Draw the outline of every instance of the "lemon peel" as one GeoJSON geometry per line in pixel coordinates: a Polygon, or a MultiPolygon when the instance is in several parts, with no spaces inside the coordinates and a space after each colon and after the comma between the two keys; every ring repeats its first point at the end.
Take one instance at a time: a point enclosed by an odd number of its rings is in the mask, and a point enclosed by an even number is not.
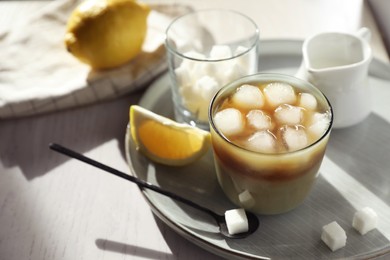
{"type": "Polygon", "coordinates": [[[132,105],[129,112],[130,120],[130,128],[132,137],[140,151],[150,159],[158,163],[173,166],[181,166],[189,164],[197,160],[207,152],[210,146],[210,133],[201,129],[189,125],[176,122],[166,117],[157,114],[151,111],[136,105],[132,105]]]}
{"type": "Polygon", "coordinates": [[[64,39],[65,45],[68,51],[78,59],[96,69],[106,69],[120,66],[134,58],[142,51],[142,46],[146,36],[147,28],[147,18],[151,8],[146,4],[133,0],[86,0],[76,7],[68,19],[67,28],[64,39]]]}

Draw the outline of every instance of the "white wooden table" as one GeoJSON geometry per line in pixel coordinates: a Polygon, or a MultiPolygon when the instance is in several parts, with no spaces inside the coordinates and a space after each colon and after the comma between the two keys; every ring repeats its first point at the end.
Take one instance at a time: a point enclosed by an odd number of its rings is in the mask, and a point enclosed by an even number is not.
{"type": "MultiPolygon", "coordinates": [[[[124,136],[128,119],[128,109],[131,104],[136,104],[143,93],[100,104],[78,108],[62,112],[26,118],[0,121],[0,259],[10,260],[35,259],[211,259],[219,258],[187,241],[173,231],[157,218],[153,214],[136,186],[76,161],[50,151],[47,146],[51,142],[58,142],[120,170],[127,172],[128,168],[124,155],[124,136]]],[[[302,39],[316,32],[327,30],[355,31],[362,26],[368,26],[373,32],[372,45],[375,58],[388,63],[388,58],[369,10],[364,0],[319,0],[315,1],[299,0],[240,0],[217,0],[177,1],[171,0],[170,3],[182,3],[192,5],[196,8],[224,7],[240,11],[254,19],[260,28],[262,39],[302,39]]],[[[0,30],[12,28],[29,15],[49,3],[40,1],[10,2],[2,2],[0,4],[0,30]]]]}

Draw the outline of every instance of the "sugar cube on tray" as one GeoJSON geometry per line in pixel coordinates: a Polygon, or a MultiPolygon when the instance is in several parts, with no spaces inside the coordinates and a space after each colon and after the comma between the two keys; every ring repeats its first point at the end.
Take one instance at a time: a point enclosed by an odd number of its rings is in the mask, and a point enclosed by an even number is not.
{"type": "Polygon", "coordinates": [[[377,216],[376,212],[372,209],[368,207],[365,207],[355,213],[353,219],[352,226],[362,235],[363,235],[372,230],[376,228],[377,224],[377,216]]]}
{"type": "Polygon", "coordinates": [[[333,251],[335,251],[345,246],[346,245],[347,237],[345,232],[341,226],[335,221],[334,221],[330,223],[324,226],[323,225],[321,238],[324,243],[333,251]]]}
{"type": "MultiPolygon", "coordinates": [[[[345,246],[347,238],[345,231],[341,227],[335,220],[329,224],[322,227],[322,231],[321,238],[324,243],[333,251],[335,251],[345,246]]],[[[355,212],[352,222],[352,226],[362,235],[363,235],[372,230],[376,228],[378,219],[377,215],[375,211],[369,207],[365,207],[355,212]]]]}

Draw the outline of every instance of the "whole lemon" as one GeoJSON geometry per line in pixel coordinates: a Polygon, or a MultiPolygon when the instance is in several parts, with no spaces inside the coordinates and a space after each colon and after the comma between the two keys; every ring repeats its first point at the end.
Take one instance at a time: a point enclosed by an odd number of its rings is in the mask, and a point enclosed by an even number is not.
{"type": "Polygon", "coordinates": [[[101,69],[112,68],[123,64],[129,61],[141,52],[142,45],[146,36],[147,26],[147,19],[150,9],[148,5],[132,0],[87,0],[76,7],[70,16],[68,22],[65,37],[65,44],[68,51],[81,61],[89,65],[95,69],[101,69]]]}

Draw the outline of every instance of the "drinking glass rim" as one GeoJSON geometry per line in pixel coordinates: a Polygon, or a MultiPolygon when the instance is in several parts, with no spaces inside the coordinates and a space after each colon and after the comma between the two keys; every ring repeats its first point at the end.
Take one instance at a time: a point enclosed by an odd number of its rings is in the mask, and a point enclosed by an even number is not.
{"type": "Polygon", "coordinates": [[[182,58],[194,61],[203,62],[218,62],[231,60],[244,55],[249,52],[258,45],[260,39],[259,35],[260,35],[259,29],[257,25],[252,18],[242,13],[235,10],[228,9],[214,8],[209,8],[211,9],[206,9],[194,10],[175,18],[171,22],[168,26],[165,32],[165,45],[169,52],[171,52],[182,58]],[[193,15],[198,13],[215,12],[217,11],[220,12],[225,12],[234,14],[242,17],[246,19],[254,26],[255,32],[253,36],[254,40],[252,44],[248,48],[246,51],[242,52],[237,55],[233,55],[232,57],[220,59],[200,59],[184,55],[184,54],[180,52],[175,48],[171,46],[168,41],[168,33],[171,28],[177,21],[185,18],[188,16],[193,15]]]}
{"type": "Polygon", "coordinates": [[[238,149],[247,153],[256,154],[264,156],[277,156],[275,155],[284,156],[293,155],[307,150],[322,141],[325,137],[329,135],[332,128],[334,116],[333,115],[333,109],[328,99],[324,93],[319,89],[309,82],[298,78],[293,76],[280,73],[255,73],[257,74],[248,75],[240,78],[231,82],[220,89],[217,92],[213,97],[209,105],[208,114],[209,120],[211,127],[217,134],[220,137],[226,142],[238,149]],[[306,86],[307,85],[312,88],[316,90],[325,100],[329,108],[330,109],[325,110],[330,113],[330,120],[329,125],[325,132],[317,140],[310,144],[302,148],[297,150],[284,152],[280,153],[271,153],[259,152],[247,149],[231,141],[222,133],[219,130],[215,125],[213,117],[213,105],[217,97],[223,92],[227,89],[232,87],[251,82],[249,79],[259,78],[257,77],[272,78],[277,78],[281,81],[290,84],[288,80],[289,79],[301,82],[306,86]]]}

